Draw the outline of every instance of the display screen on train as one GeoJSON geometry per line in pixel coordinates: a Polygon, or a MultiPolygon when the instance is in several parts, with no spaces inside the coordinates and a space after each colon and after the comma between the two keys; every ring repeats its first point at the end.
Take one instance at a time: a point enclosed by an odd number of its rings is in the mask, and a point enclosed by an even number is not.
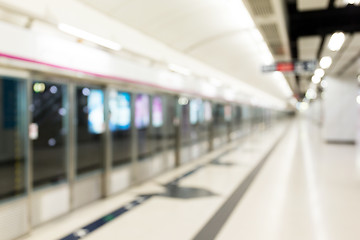
{"type": "Polygon", "coordinates": [[[194,99],[190,101],[190,123],[192,124],[196,124],[198,122],[199,118],[199,110],[200,106],[199,105],[199,101],[196,99],[194,99]]]}
{"type": "Polygon", "coordinates": [[[204,105],[204,113],[205,121],[211,121],[212,117],[212,110],[211,103],[209,102],[205,102],[204,105]]]}
{"type": "Polygon", "coordinates": [[[153,127],[158,128],[156,127],[161,127],[163,124],[163,108],[162,101],[161,97],[156,96],[156,97],[153,98],[152,107],[152,121],[153,127]]]}
{"type": "Polygon", "coordinates": [[[88,122],[88,128],[90,133],[95,134],[99,134],[104,132],[104,95],[102,90],[96,89],[91,89],[83,88],[89,91],[87,100],[88,122]]]}
{"type": "Polygon", "coordinates": [[[110,93],[109,100],[110,118],[109,127],[111,131],[124,131],[130,129],[131,123],[131,98],[129,93],[113,91],[111,92],[110,93]]]}
{"type": "Polygon", "coordinates": [[[135,125],[137,129],[140,129],[148,127],[150,118],[149,115],[149,96],[145,94],[138,94],[135,100],[135,125]]]}
{"type": "Polygon", "coordinates": [[[205,111],[204,107],[205,109],[204,102],[200,99],[198,99],[198,110],[199,122],[202,123],[205,121],[205,111]]]}

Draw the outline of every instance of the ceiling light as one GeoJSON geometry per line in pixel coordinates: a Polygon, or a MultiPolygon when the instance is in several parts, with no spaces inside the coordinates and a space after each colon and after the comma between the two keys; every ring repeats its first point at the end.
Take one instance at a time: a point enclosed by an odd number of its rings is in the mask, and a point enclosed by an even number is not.
{"type": "Polygon", "coordinates": [[[344,0],[345,5],[346,4],[350,4],[351,5],[356,4],[356,5],[360,4],[360,0],[344,0]]]}
{"type": "Polygon", "coordinates": [[[316,84],[320,83],[321,79],[319,76],[315,75],[312,77],[312,81],[315,85],[316,84]]]}
{"type": "Polygon", "coordinates": [[[297,107],[298,110],[302,112],[307,110],[309,108],[309,104],[306,102],[298,102],[297,107]]]}
{"type": "Polygon", "coordinates": [[[86,40],[97,44],[102,46],[113,50],[118,51],[122,48],[120,44],[117,43],[103,38],[93,34],[77,28],[66,24],[59,24],[58,26],[59,30],[60,30],[66,33],[74,36],[78,38],[86,40]]]}
{"type": "Polygon", "coordinates": [[[315,70],[314,75],[320,78],[321,78],[325,75],[325,71],[323,69],[319,68],[315,70]]]}
{"type": "Polygon", "coordinates": [[[357,96],[356,100],[359,105],[360,103],[360,96],[357,96]]]}
{"type": "Polygon", "coordinates": [[[320,61],[320,67],[324,69],[327,69],[331,66],[332,62],[332,58],[328,56],[323,57],[320,61]]]}
{"type": "Polygon", "coordinates": [[[188,69],[178,65],[173,64],[169,64],[168,67],[170,70],[175,72],[178,73],[182,74],[187,76],[191,74],[191,71],[188,69]]]}
{"type": "Polygon", "coordinates": [[[339,51],[341,48],[345,40],[345,34],[342,32],[337,32],[332,35],[328,44],[328,48],[332,51],[339,51]]]}

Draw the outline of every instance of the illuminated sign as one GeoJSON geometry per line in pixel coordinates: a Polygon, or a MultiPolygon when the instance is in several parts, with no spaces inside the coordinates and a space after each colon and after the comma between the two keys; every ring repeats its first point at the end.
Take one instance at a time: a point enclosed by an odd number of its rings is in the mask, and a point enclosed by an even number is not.
{"type": "Polygon", "coordinates": [[[315,61],[293,61],[289,62],[280,62],[274,63],[276,64],[262,66],[262,72],[274,72],[276,71],[286,73],[299,73],[297,74],[304,73],[312,73],[316,70],[317,62],[315,61]]]}

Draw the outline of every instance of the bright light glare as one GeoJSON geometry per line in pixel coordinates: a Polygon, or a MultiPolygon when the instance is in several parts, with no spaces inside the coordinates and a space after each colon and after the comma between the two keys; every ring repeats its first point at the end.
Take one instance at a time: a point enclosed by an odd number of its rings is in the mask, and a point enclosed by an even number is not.
{"type": "Polygon", "coordinates": [[[323,69],[319,68],[317,69],[316,69],[314,74],[316,74],[314,75],[318,77],[321,78],[325,75],[325,71],[323,69]]]}
{"type": "Polygon", "coordinates": [[[342,32],[337,32],[332,35],[328,44],[328,48],[332,51],[338,51],[340,50],[342,46],[345,41],[345,34],[342,32]]]}
{"type": "Polygon", "coordinates": [[[307,90],[306,94],[306,98],[309,99],[315,99],[317,96],[317,94],[315,90],[311,88],[307,90]]]}
{"type": "Polygon", "coordinates": [[[327,69],[331,66],[332,62],[332,58],[328,56],[323,57],[320,61],[320,67],[324,69],[327,69]]]}
{"type": "Polygon", "coordinates": [[[89,96],[91,92],[89,88],[83,88],[82,90],[82,94],[85,96],[89,96]]]}
{"type": "Polygon", "coordinates": [[[122,48],[121,45],[117,43],[103,38],[93,34],[77,28],[66,24],[62,23],[58,25],[59,30],[60,30],[66,33],[77,37],[97,44],[102,46],[113,50],[118,51],[122,48]]]}
{"type": "Polygon", "coordinates": [[[315,84],[319,84],[321,80],[321,78],[319,76],[315,75],[312,77],[312,82],[315,84]]]}
{"type": "Polygon", "coordinates": [[[187,105],[189,102],[188,98],[184,97],[180,97],[178,100],[178,104],[181,105],[187,105]]]}
{"type": "Polygon", "coordinates": [[[50,88],[50,92],[53,94],[56,94],[58,90],[56,86],[51,86],[50,88]]]}
{"type": "Polygon", "coordinates": [[[309,104],[306,102],[298,102],[297,105],[297,109],[302,112],[307,110],[309,108],[309,104]]]}
{"type": "Polygon", "coordinates": [[[169,64],[168,67],[171,71],[179,73],[187,76],[191,74],[191,71],[188,69],[178,65],[173,64],[169,64]]]}
{"type": "Polygon", "coordinates": [[[347,4],[352,4],[350,5],[357,4],[355,5],[360,4],[360,0],[344,0],[344,3],[347,4]]]}
{"type": "Polygon", "coordinates": [[[357,96],[356,100],[359,105],[360,105],[360,96],[357,96]]]}
{"type": "Polygon", "coordinates": [[[45,91],[46,87],[44,83],[36,83],[33,85],[33,89],[35,93],[41,93],[45,91]]]}

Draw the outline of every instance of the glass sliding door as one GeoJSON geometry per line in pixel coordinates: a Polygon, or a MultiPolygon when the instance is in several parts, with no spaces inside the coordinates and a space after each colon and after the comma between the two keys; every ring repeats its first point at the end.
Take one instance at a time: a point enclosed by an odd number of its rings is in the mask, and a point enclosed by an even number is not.
{"type": "Polygon", "coordinates": [[[25,150],[25,141],[26,137],[25,124],[23,121],[26,120],[26,92],[25,85],[23,81],[10,78],[0,77],[0,199],[4,199],[22,194],[25,192],[25,161],[26,157],[25,150]]]}
{"type": "Polygon", "coordinates": [[[44,185],[57,183],[66,179],[67,142],[68,130],[68,118],[67,89],[66,85],[58,84],[47,82],[34,82],[32,85],[32,103],[30,109],[32,112],[32,118],[30,127],[31,131],[30,138],[33,142],[33,186],[38,187],[44,185]]]}
{"type": "Polygon", "coordinates": [[[76,135],[77,145],[77,162],[76,171],[78,175],[94,171],[103,169],[104,156],[103,135],[105,129],[104,110],[104,93],[102,89],[98,87],[82,86],[78,86],[76,89],[76,99],[77,131],[76,135]]]}
{"type": "Polygon", "coordinates": [[[176,136],[174,122],[177,116],[176,110],[177,104],[177,98],[174,96],[166,95],[164,98],[164,110],[165,108],[164,114],[165,112],[164,120],[164,124],[165,126],[164,131],[165,145],[165,149],[170,150],[175,150],[175,138],[176,136]]]}
{"type": "Polygon", "coordinates": [[[145,94],[137,94],[135,101],[135,126],[137,130],[138,160],[143,160],[149,158],[152,154],[152,150],[150,130],[150,99],[149,95],[145,94]]]}
{"type": "Polygon", "coordinates": [[[163,98],[159,96],[154,96],[152,99],[152,142],[153,150],[151,150],[155,153],[159,153],[163,151],[164,149],[163,143],[164,133],[163,129],[164,121],[163,117],[164,115],[164,109],[163,98]]]}
{"type": "Polygon", "coordinates": [[[111,132],[112,136],[113,145],[112,150],[113,148],[113,166],[117,166],[131,162],[131,112],[132,112],[131,105],[131,94],[126,92],[120,92],[115,90],[111,90],[109,96],[109,101],[110,117],[109,128],[111,132]]]}

